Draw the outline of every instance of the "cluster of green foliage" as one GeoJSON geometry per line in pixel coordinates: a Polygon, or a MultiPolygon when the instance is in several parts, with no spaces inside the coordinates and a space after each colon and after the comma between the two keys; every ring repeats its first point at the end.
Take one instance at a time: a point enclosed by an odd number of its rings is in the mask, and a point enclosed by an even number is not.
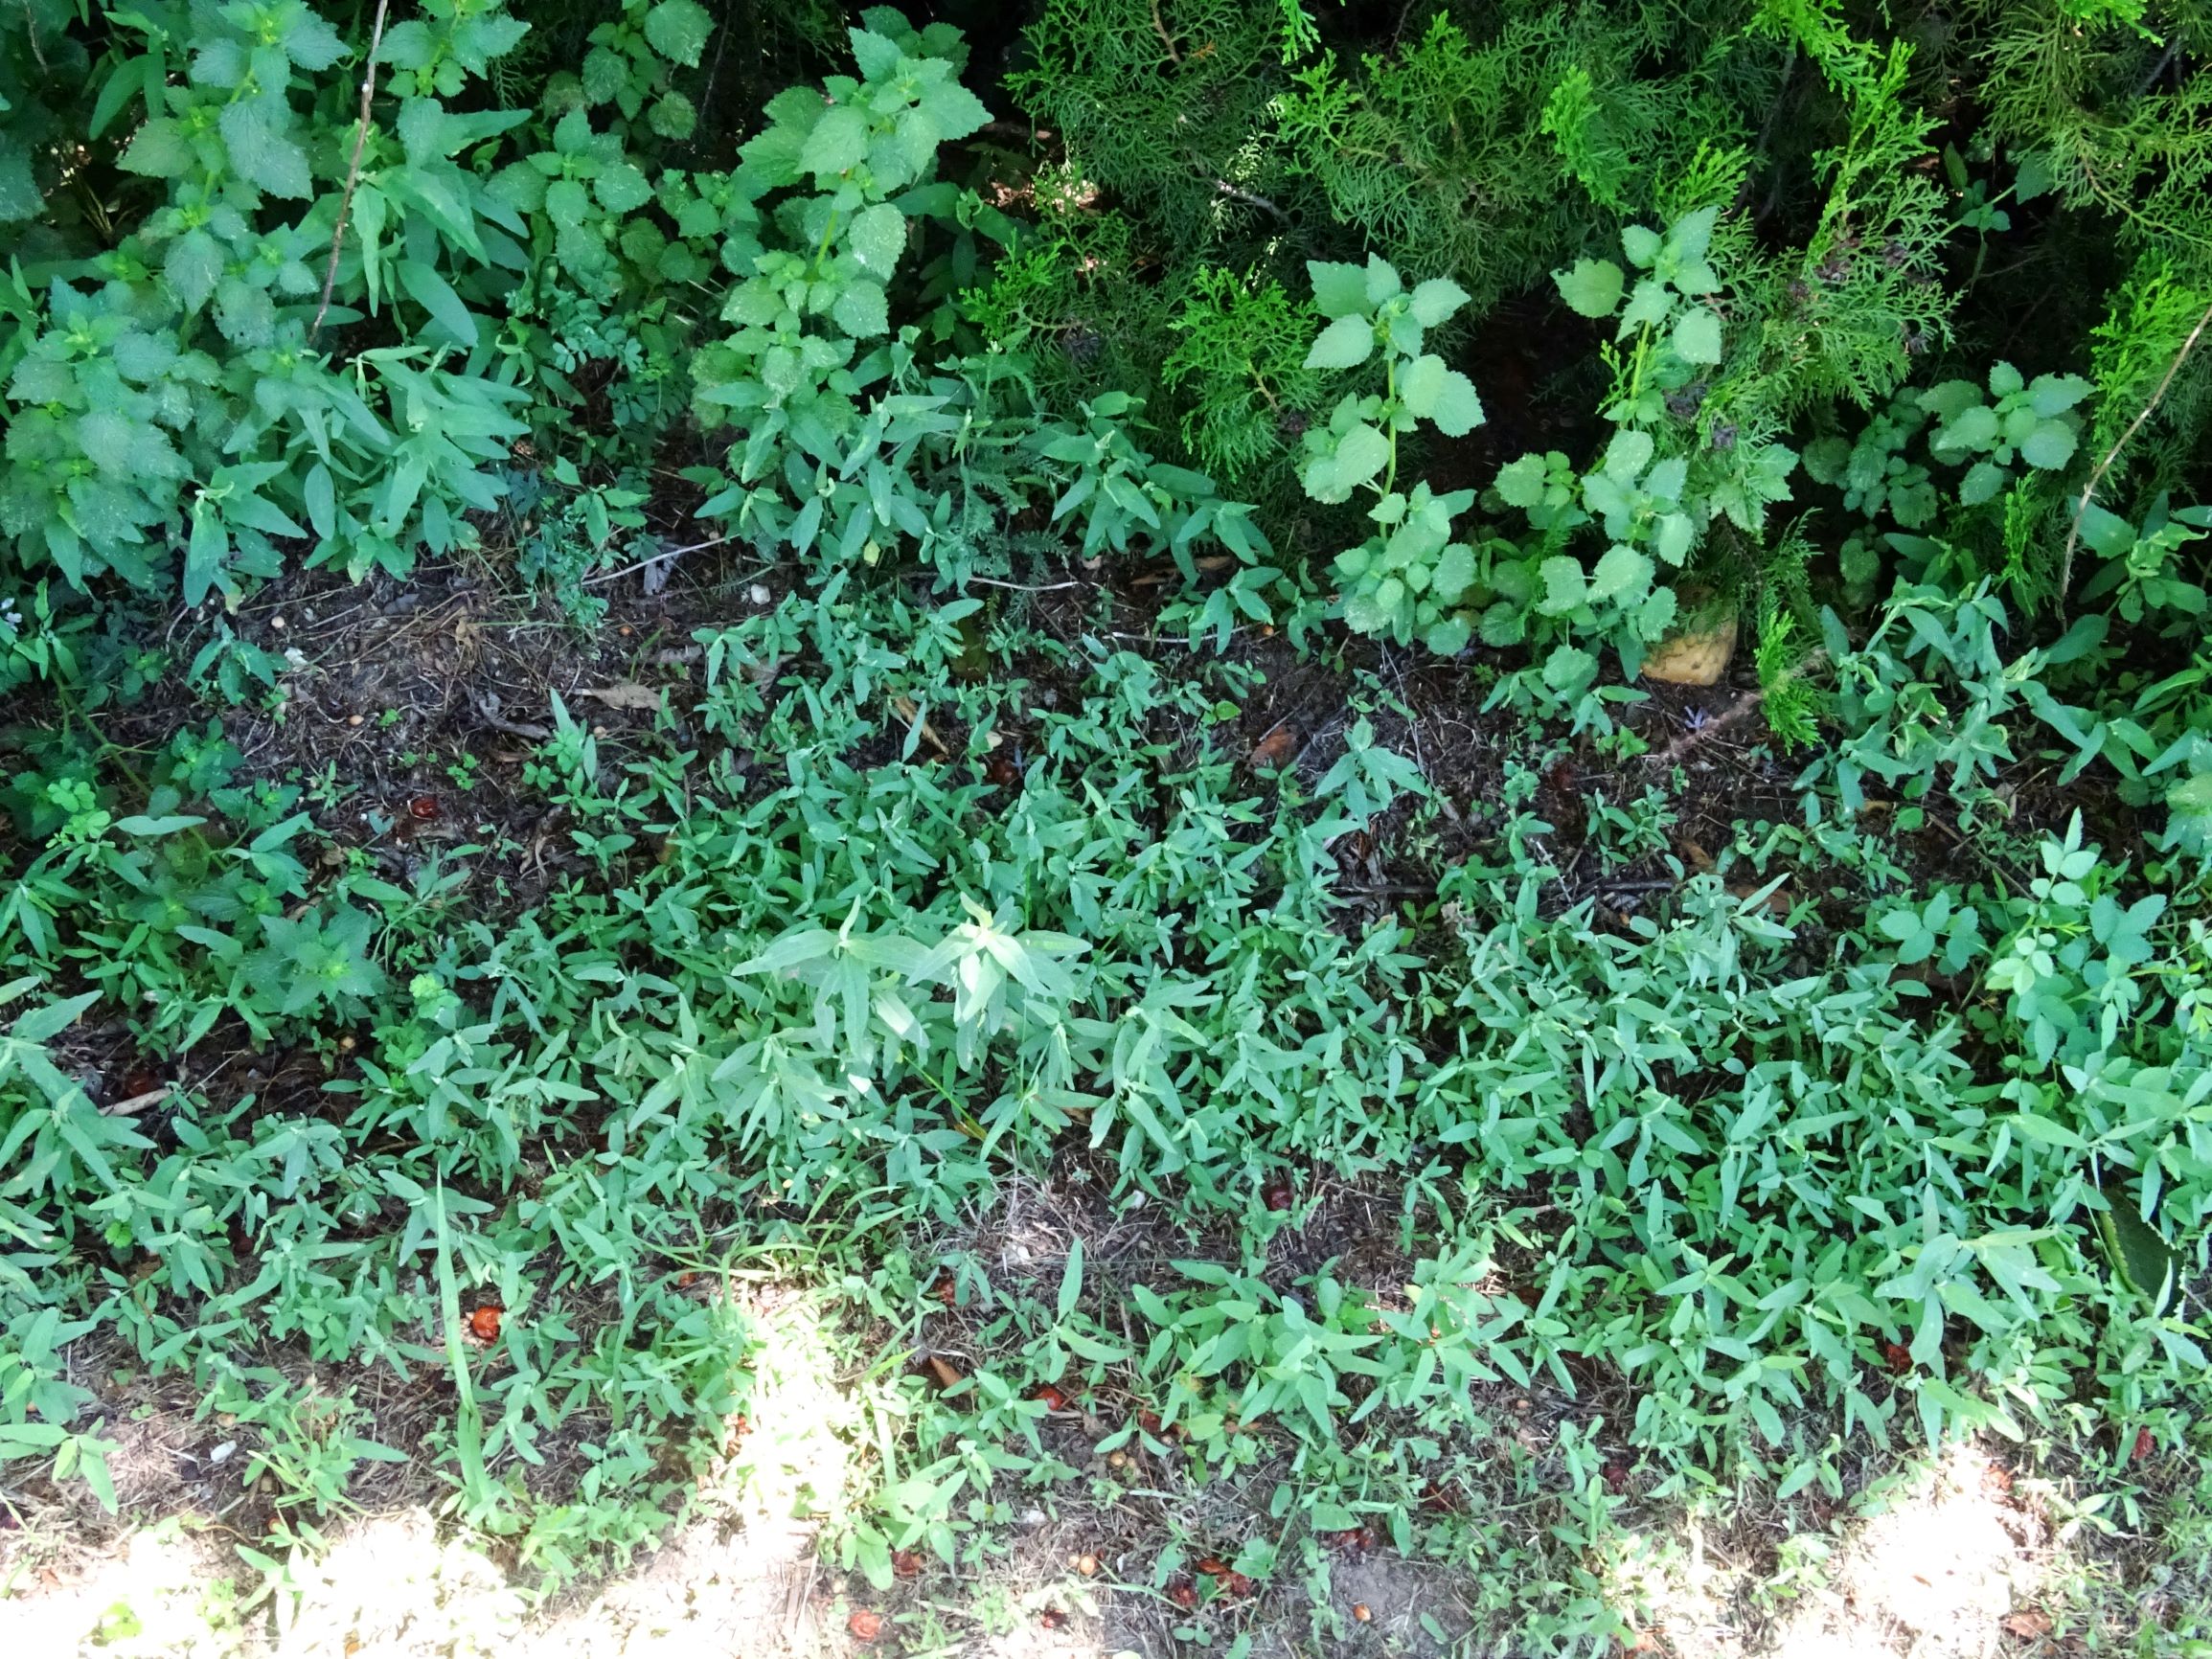
{"type": "Polygon", "coordinates": [[[765,1337],[728,1286],[741,1267],[803,1278],[872,1333],[863,1486],[816,1497],[841,1563],[888,1587],[900,1551],[977,1566],[1031,1494],[1120,1496],[1046,1420],[1072,1399],[1161,1471],[1264,1493],[1236,1572],[1325,1590],[1333,1533],[1488,1567],[1484,1605],[1525,1647],[1611,1640],[1624,1510],[1755,1484],[1786,1510],[1846,1497],[1861,1453],[1981,1432],[2103,1466],[2114,1513],[2155,1525],[2134,1448],[2203,1452],[2212,1173],[2212,649],[2206,644],[2212,261],[2202,9],[1968,3],[1908,37],[1828,2],[1378,8],[1042,0],[993,80],[950,21],[802,6],[741,48],[697,0],[525,19],[488,0],[337,18],[294,0],[126,6],[36,0],[0,11],[0,223],[20,229],[0,304],[0,640],[10,884],[0,916],[0,1451],[112,1499],[104,1399],[70,1357],[99,1342],[241,1423],[279,1515],[250,1559],[276,1583],[373,1460],[419,1458],[450,1485],[449,1512],[554,1585],[652,1536],[762,1383],[765,1337]],[[314,567],[399,585],[427,560],[472,559],[591,628],[613,573],[712,542],[781,570],[743,622],[705,625],[649,737],[610,739],[554,700],[521,785],[549,811],[527,890],[511,829],[399,858],[393,820],[239,753],[235,705],[277,720],[307,654],[253,643],[235,615],[258,585],[314,567]],[[1754,631],[1766,796],[1787,805],[1690,858],[1640,670],[1671,638],[1739,622],[1754,631]],[[1173,1234],[1173,1257],[992,1257],[957,1241],[1013,1183],[1059,1181],[1173,1234]],[[1275,629],[1351,703],[1271,778],[1240,722],[1266,690],[1251,641],[1275,629]],[[1475,798],[1421,752],[1404,663],[1481,712],[1499,786],[1475,798]],[[1285,1254],[1337,1184],[1391,1194],[1389,1271],[1285,1254]],[[421,1445],[377,1444],[366,1371],[441,1381],[421,1445]],[[1402,907],[1345,883],[1357,843],[1422,876],[1402,907]],[[957,1381],[908,1365],[948,1321],[974,1338],[957,1381]],[[1562,776],[1603,761],[1623,784],[1559,824],[1562,776]],[[1522,1393],[1571,1403],[1542,1444],[1506,1425],[1522,1393]],[[548,1448],[583,1444],[589,1473],[549,1490],[548,1448]],[[1043,626],[1023,587],[1093,590],[1043,626]],[[177,1080],[109,1111],[141,1064],[177,1080]]]}

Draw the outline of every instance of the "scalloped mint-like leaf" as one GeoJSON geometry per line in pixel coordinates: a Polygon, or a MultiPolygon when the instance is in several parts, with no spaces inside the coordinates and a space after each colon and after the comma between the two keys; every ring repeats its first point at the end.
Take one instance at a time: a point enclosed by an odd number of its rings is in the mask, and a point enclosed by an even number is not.
{"type": "Polygon", "coordinates": [[[1439,655],[1448,656],[1455,655],[1469,644],[1471,630],[1465,619],[1457,615],[1437,622],[1428,628],[1424,637],[1424,643],[1427,649],[1439,655]]]}
{"type": "Polygon", "coordinates": [[[1719,364],[1723,358],[1721,323],[1717,314],[1704,307],[1695,307],[1685,311],[1675,325],[1672,341],[1675,352],[1684,362],[1701,365],[1719,364]]]}
{"type": "Polygon", "coordinates": [[[1626,277],[1620,266],[1606,260],[1581,259],[1570,268],[1553,272],[1553,280],[1564,303],[1577,313],[1587,318],[1600,319],[1611,316],[1618,307],[1625,289],[1626,277]]]}
{"type": "Polygon", "coordinates": [[[1478,395],[1471,379],[1460,371],[1448,371],[1431,417],[1439,431],[1450,438],[1464,437],[1485,421],[1485,413],[1478,395]]]}
{"type": "Polygon", "coordinates": [[[1382,470],[1389,461],[1390,445],[1388,439],[1374,426],[1361,422],[1351,427],[1342,437],[1336,450],[1337,476],[1347,489],[1366,483],[1382,470]]]}
{"type": "Polygon", "coordinates": [[[1674,294],[1667,285],[1653,278],[1646,278],[1637,282],[1620,317],[1618,335],[1625,337],[1631,330],[1646,326],[1654,326],[1663,321],[1676,303],[1674,294]]]}
{"type": "Polygon", "coordinates": [[[1931,449],[1972,452],[1986,451],[1996,443],[2001,434],[2001,424],[1995,411],[1986,405],[1978,404],[1963,410],[1946,423],[1930,440],[1931,449]]]}
{"type": "Polygon", "coordinates": [[[1594,601],[1603,602],[1638,592],[1649,583],[1655,570],[1652,560],[1629,546],[1615,544],[1599,559],[1588,579],[1589,597],[1594,601]]]}
{"type": "Polygon", "coordinates": [[[2003,489],[2007,476],[2003,468],[1988,461],[1976,463],[1964,476],[1960,484],[1959,498],[1964,506],[1976,506],[1991,500],[2003,489]]]}
{"type": "Polygon", "coordinates": [[[1548,483],[1548,474],[1544,457],[1530,451],[1500,468],[1495,481],[1495,488],[1508,505],[1524,510],[1534,509],[1542,502],[1548,483]]]}
{"type": "Polygon", "coordinates": [[[1475,563],[1472,551],[1466,543],[1452,543],[1443,548],[1431,576],[1430,592],[1439,602],[1448,604],[1456,602],[1475,579],[1475,563]]]}
{"type": "Polygon", "coordinates": [[[892,274],[906,244],[908,234],[906,219],[898,209],[886,203],[870,206],[854,220],[849,233],[849,244],[857,262],[872,276],[885,280],[892,274]]]}
{"type": "Polygon", "coordinates": [[[171,242],[165,259],[164,274],[173,294],[188,312],[198,310],[211,297],[225,266],[225,258],[220,245],[205,229],[193,229],[171,242]]]}
{"type": "Polygon", "coordinates": [[[1344,618],[1347,625],[1355,632],[1366,635],[1380,634],[1388,629],[1391,620],[1387,610],[1373,592],[1360,592],[1348,597],[1345,602],[1344,618]]]}
{"type": "Polygon", "coordinates": [[[1308,369],[1348,369],[1363,363],[1374,353],[1374,326],[1361,314],[1347,314],[1331,323],[1314,341],[1303,364],[1308,369]]]}
{"type": "Polygon", "coordinates": [[[1403,292],[1402,280],[1396,268],[1379,255],[1371,254],[1363,274],[1365,299],[1370,308],[1378,307],[1403,292]]]}
{"type": "Polygon", "coordinates": [[[310,195],[313,188],[305,147],[271,125],[262,103],[241,102],[226,104],[217,122],[232,162],[239,175],[274,196],[300,200],[310,195]]]}
{"type": "Polygon", "coordinates": [[[1590,653],[1573,646],[1562,646],[1554,649],[1547,658],[1542,672],[1543,682],[1554,691],[1572,695],[1585,689],[1596,677],[1598,660],[1590,653]]]}
{"type": "Polygon", "coordinates": [[[848,333],[856,338],[869,338],[888,331],[887,303],[884,289],[880,284],[865,280],[856,280],[848,285],[832,307],[832,318],[848,333]]]}
{"type": "Polygon", "coordinates": [[[896,72],[902,55],[901,47],[893,40],[873,31],[855,28],[848,30],[848,38],[862,79],[872,81],[885,80],[896,72]]]}
{"type": "Polygon", "coordinates": [[[1602,466],[1604,475],[1608,479],[1624,486],[1632,482],[1651,461],[1654,450],[1653,441],[1649,434],[1633,428],[1625,428],[1616,432],[1608,444],[1602,466]]]}
{"type": "Polygon", "coordinates": [[[1556,555],[1542,560],[1539,572],[1544,590],[1538,608],[1547,615],[1562,615],[1579,608],[1587,599],[1588,585],[1580,562],[1569,555],[1556,555]]]}
{"type": "Polygon", "coordinates": [[[1424,281],[1415,287],[1409,299],[1410,314],[1425,328],[1434,327],[1446,320],[1469,302],[1471,297],[1465,289],[1449,279],[1436,278],[1424,281]]]}
{"type": "Polygon", "coordinates": [[[1365,273],[1360,266],[1343,262],[1308,261],[1307,268],[1313,290],[1315,307],[1326,318],[1338,319],[1369,311],[1365,290],[1365,273]]]}
{"type": "Polygon", "coordinates": [[[829,176],[840,175],[861,162],[867,153],[869,133],[866,120],[857,110],[840,105],[826,110],[808,136],[800,151],[797,164],[802,170],[829,176]]]}
{"type": "Polygon", "coordinates": [[[2065,466],[2075,452],[2078,442],[2074,431],[2062,420],[2050,419],[2040,421],[2020,443],[2019,455],[2028,465],[2043,470],[2057,470],[2065,466]]]}
{"type": "Polygon", "coordinates": [[[2075,375],[2043,375],[2037,377],[2028,387],[2028,406],[2040,417],[2047,418],[2065,413],[2092,394],[2094,388],[2088,380],[2075,375]]]}
{"type": "Polygon", "coordinates": [[[696,67],[713,30],[713,18],[696,0],[660,0],[646,15],[644,30],[647,40],[660,55],[687,67],[696,67]]]}

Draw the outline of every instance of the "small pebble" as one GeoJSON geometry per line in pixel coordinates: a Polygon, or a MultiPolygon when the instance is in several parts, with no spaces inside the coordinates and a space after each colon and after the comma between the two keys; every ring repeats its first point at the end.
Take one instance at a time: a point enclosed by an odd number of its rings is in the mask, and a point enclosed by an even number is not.
{"type": "Polygon", "coordinates": [[[747,597],[752,603],[758,606],[765,606],[771,602],[773,597],[771,591],[765,584],[756,582],[747,589],[747,597]]]}

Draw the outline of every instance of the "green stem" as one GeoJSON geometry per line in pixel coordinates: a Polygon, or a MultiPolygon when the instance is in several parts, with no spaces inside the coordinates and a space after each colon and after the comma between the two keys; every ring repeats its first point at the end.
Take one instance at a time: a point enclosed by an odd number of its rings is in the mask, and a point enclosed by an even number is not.
{"type": "MultiPolygon", "coordinates": [[[[1382,493],[1386,496],[1394,491],[1396,467],[1398,464],[1398,432],[1392,417],[1388,430],[1388,438],[1390,449],[1382,493]]],[[[1393,415],[1392,407],[1395,403],[1395,352],[1386,359],[1386,383],[1385,415],[1393,415]]]]}

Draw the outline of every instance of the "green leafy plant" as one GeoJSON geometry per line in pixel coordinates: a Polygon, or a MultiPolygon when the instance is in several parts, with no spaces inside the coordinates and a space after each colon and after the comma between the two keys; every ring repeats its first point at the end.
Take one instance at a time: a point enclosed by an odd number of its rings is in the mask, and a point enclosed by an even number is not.
{"type": "Polygon", "coordinates": [[[1447,437],[1464,437],[1484,420],[1480,398],[1466,375],[1425,348],[1426,330],[1445,323],[1468,299],[1465,291],[1447,279],[1429,279],[1407,291],[1396,269],[1377,256],[1364,267],[1315,261],[1309,265],[1316,307],[1329,321],[1308,351],[1304,365],[1309,370],[1352,370],[1380,354],[1384,381],[1381,393],[1343,395],[1326,420],[1306,432],[1299,478],[1308,494],[1323,504],[1343,503],[1363,488],[1379,497],[1367,515],[1381,528],[1366,541],[1336,556],[1333,569],[1345,581],[1345,621],[1357,631],[1409,641],[1418,633],[1427,648],[1449,654],[1466,643],[1471,627],[1457,606],[1475,577],[1471,551],[1450,540],[1451,519],[1473,502],[1469,490],[1434,495],[1424,482],[1407,493],[1398,489],[1399,440],[1426,420],[1447,437]]]}

